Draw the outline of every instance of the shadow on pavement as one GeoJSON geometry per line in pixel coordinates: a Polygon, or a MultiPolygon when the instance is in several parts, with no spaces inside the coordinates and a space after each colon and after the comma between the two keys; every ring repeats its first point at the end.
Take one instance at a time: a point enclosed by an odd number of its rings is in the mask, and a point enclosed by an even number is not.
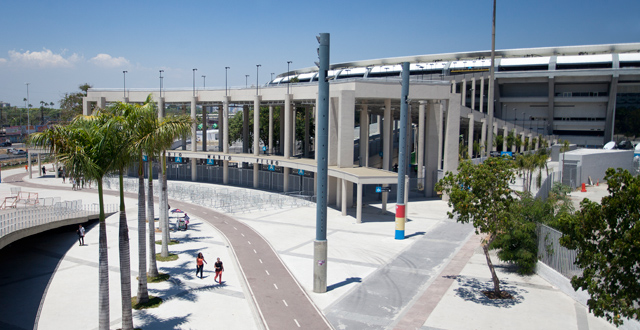
{"type": "MultiPolygon", "coordinates": [[[[27,237],[17,241],[0,250],[0,308],[0,323],[3,329],[14,329],[9,326],[12,326],[16,329],[33,329],[37,319],[42,298],[46,295],[47,287],[57,268],[59,263],[67,252],[74,244],[78,244],[78,237],[76,233],[77,225],[69,225],[27,237]]],[[[89,233],[98,221],[92,221],[83,225],[89,233]]]]}
{"type": "Polygon", "coordinates": [[[500,283],[500,289],[507,292],[512,295],[513,299],[489,299],[481,292],[484,291],[493,290],[493,283],[491,280],[482,282],[477,279],[464,276],[455,276],[459,287],[454,290],[457,296],[465,300],[484,305],[502,308],[509,308],[523,302],[524,298],[522,294],[527,292],[527,291],[502,281],[500,283]]]}
{"type": "Polygon", "coordinates": [[[148,329],[165,330],[163,329],[171,330],[175,329],[180,328],[179,326],[186,323],[191,313],[185,315],[181,317],[177,317],[166,319],[161,319],[154,315],[150,314],[143,310],[137,312],[136,317],[140,319],[144,323],[141,325],[136,325],[144,329],[148,329]]]}
{"type": "Polygon", "coordinates": [[[349,284],[352,283],[360,283],[362,282],[362,278],[358,277],[352,277],[348,278],[343,281],[327,286],[327,291],[330,291],[349,284]]]}

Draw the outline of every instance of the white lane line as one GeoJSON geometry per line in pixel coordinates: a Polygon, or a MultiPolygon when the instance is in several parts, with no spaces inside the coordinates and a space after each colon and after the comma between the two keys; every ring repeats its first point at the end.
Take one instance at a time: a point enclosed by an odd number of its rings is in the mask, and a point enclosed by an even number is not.
{"type": "Polygon", "coordinates": [[[257,252],[254,248],[253,250],[256,255],[257,253],[257,252]]]}
{"type": "Polygon", "coordinates": [[[270,275],[268,271],[269,270],[265,270],[266,274],[269,275],[270,275]]]}
{"type": "Polygon", "coordinates": [[[242,236],[244,237],[245,236],[242,232],[241,235],[242,236]]]}
{"type": "Polygon", "coordinates": [[[238,229],[234,226],[233,228],[236,230],[238,229]]]}
{"type": "Polygon", "coordinates": [[[275,283],[273,284],[276,290],[277,289],[278,289],[277,285],[275,283]]]}
{"type": "Polygon", "coordinates": [[[259,262],[262,264],[263,263],[261,259],[259,259],[259,262]]]}
{"type": "Polygon", "coordinates": [[[298,327],[301,327],[297,320],[295,318],[294,321],[298,327]]]}
{"type": "Polygon", "coordinates": [[[288,305],[286,301],[284,299],[283,302],[286,307],[288,307],[288,305]]]}
{"type": "Polygon", "coordinates": [[[203,211],[204,214],[208,214],[208,213],[203,211]]]}
{"type": "Polygon", "coordinates": [[[251,245],[251,243],[252,242],[248,241],[248,244],[251,245]]]}

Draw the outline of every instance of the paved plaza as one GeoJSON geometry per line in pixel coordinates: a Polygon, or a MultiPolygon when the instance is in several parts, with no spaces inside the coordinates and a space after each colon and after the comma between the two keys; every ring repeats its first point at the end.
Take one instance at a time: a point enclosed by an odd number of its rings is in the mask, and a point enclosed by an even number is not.
{"type": "MultiPolygon", "coordinates": [[[[169,248],[180,257],[175,261],[158,263],[159,270],[172,275],[168,282],[149,285],[150,294],[162,297],[165,302],[158,308],[134,312],[134,326],[146,329],[328,329],[615,329],[611,324],[588,313],[586,308],[537,275],[519,276],[512,267],[493,258],[502,286],[514,296],[513,300],[488,300],[479,291],[493,287],[478,236],[470,225],[462,225],[446,218],[447,204],[439,200],[422,200],[409,202],[405,240],[394,240],[394,217],[392,213],[381,214],[379,204],[364,205],[362,225],[355,222],[355,211],[344,217],[337,209],[328,209],[328,293],[313,294],[313,242],[315,235],[315,205],[267,209],[229,214],[170,199],[171,208],[179,207],[189,213],[191,220],[188,231],[172,231],[171,237],[181,242],[169,248]],[[222,285],[214,282],[212,269],[216,257],[220,257],[226,267],[222,285]],[[208,262],[203,280],[195,277],[195,256],[201,251],[208,262]],[[275,294],[281,294],[277,304],[271,300],[275,294]],[[268,259],[268,252],[274,252],[275,259],[268,259]],[[285,281],[288,275],[296,281],[285,281]]],[[[84,246],[78,246],[74,228],[56,230],[17,242],[1,251],[2,273],[0,280],[0,329],[96,329],[98,324],[98,226],[89,223],[84,246]]],[[[97,203],[96,189],[71,190],[71,186],[52,176],[27,178],[24,168],[1,172],[0,197],[8,196],[10,187],[21,185],[23,191],[36,191],[41,197],[60,196],[65,200],[82,199],[85,204],[97,203]],[[17,174],[23,182],[10,183],[6,179],[17,174]]],[[[119,328],[121,315],[118,252],[117,215],[107,219],[109,262],[111,329],[119,328]]],[[[130,239],[133,294],[137,285],[137,199],[127,194],[126,207],[130,239]]],[[[110,192],[104,203],[118,203],[116,196],[110,192]]],[[[205,185],[185,181],[183,185],[205,185]]]]}

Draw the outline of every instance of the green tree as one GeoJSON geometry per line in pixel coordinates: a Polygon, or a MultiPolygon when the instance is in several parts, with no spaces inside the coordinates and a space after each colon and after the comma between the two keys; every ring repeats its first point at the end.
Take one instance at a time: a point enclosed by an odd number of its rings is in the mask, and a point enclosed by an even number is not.
{"type": "Polygon", "coordinates": [[[576,265],[584,269],[582,275],[573,277],[571,281],[573,288],[586,290],[591,295],[587,303],[590,311],[616,325],[621,325],[624,318],[638,319],[640,312],[640,268],[637,263],[640,255],[640,187],[640,178],[631,174],[626,170],[609,168],[606,172],[605,178],[608,184],[609,195],[602,198],[601,204],[585,199],[581,202],[581,210],[573,217],[564,217],[560,223],[560,229],[564,234],[560,241],[563,246],[577,250],[576,265]]]}
{"type": "Polygon", "coordinates": [[[450,172],[446,174],[444,178],[437,183],[436,189],[445,193],[449,197],[448,204],[454,210],[447,213],[450,219],[456,218],[458,222],[465,223],[472,222],[477,232],[489,235],[484,241],[483,248],[488,266],[490,270],[494,286],[494,293],[498,296],[502,296],[499,281],[489,254],[489,249],[496,236],[510,228],[510,222],[513,216],[510,212],[517,201],[509,186],[515,178],[513,161],[502,157],[491,157],[482,163],[474,166],[470,161],[464,161],[460,163],[457,174],[450,172]]]}
{"type": "Polygon", "coordinates": [[[105,123],[109,119],[105,114],[90,117],[78,116],[69,126],[56,126],[41,133],[34,133],[30,137],[27,144],[46,148],[63,164],[71,177],[78,177],[83,176],[87,179],[97,182],[99,202],[99,318],[99,329],[104,330],[109,329],[109,292],[107,242],[102,179],[108,173],[113,170],[114,162],[120,155],[122,151],[118,131],[109,128],[105,123]]]}
{"type": "Polygon", "coordinates": [[[533,173],[538,169],[538,174],[536,178],[536,185],[539,189],[541,185],[542,173],[542,169],[546,170],[548,175],[548,170],[547,161],[549,156],[546,149],[539,149],[536,153],[521,154],[516,157],[516,166],[521,170],[521,174],[523,177],[523,191],[530,192],[531,190],[531,185],[533,181],[533,173]]]}
{"type": "Polygon", "coordinates": [[[62,99],[59,102],[61,110],[62,109],[73,112],[75,115],[79,115],[83,114],[83,97],[87,96],[87,92],[92,86],[87,83],[84,83],[78,87],[80,90],[80,92],[69,93],[65,93],[62,99]]]}

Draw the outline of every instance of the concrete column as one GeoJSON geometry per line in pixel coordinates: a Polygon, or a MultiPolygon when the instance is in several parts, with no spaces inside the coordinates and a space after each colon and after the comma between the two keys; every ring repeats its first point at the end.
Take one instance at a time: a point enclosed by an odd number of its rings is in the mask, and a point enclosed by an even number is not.
{"type": "Polygon", "coordinates": [[[285,94],[284,115],[285,120],[284,125],[284,156],[287,160],[291,157],[292,145],[292,138],[293,134],[291,129],[292,125],[291,99],[291,94],[285,94]]]}
{"type": "Polygon", "coordinates": [[[57,178],[59,177],[58,168],[59,168],[59,164],[56,160],[53,164],[54,166],[54,177],[57,178]]]}
{"type": "Polygon", "coordinates": [[[548,105],[546,125],[548,125],[543,129],[544,134],[550,135],[553,134],[554,121],[555,95],[555,78],[550,76],[548,83],[548,105]]]}
{"type": "Polygon", "coordinates": [[[158,109],[158,119],[161,120],[165,117],[164,98],[162,97],[161,96],[158,100],[158,105],[157,103],[158,109]]]}
{"type": "Polygon", "coordinates": [[[228,142],[229,137],[228,120],[230,97],[225,95],[223,103],[223,112],[222,116],[223,120],[223,124],[222,131],[223,131],[222,138],[223,147],[222,152],[226,154],[230,153],[229,152],[229,146],[227,140],[228,142]]]}
{"type": "Polygon", "coordinates": [[[369,167],[369,151],[370,121],[370,115],[368,111],[368,105],[364,104],[360,112],[360,166],[369,167]]]}
{"type": "Polygon", "coordinates": [[[535,145],[532,145],[533,140],[532,141],[533,136],[532,133],[528,133],[530,134],[527,134],[527,136],[529,140],[529,144],[533,146],[531,146],[532,148],[532,150],[537,150],[537,149],[535,145]]]}
{"type": "Polygon", "coordinates": [[[338,143],[337,145],[338,153],[338,167],[343,168],[351,168],[354,164],[353,160],[354,142],[354,135],[355,99],[355,91],[351,90],[342,90],[339,95],[338,143]]]}
{"type": "Polygon", "coordinates": [[[103,110],[106,108],[106,101],[105,97],[99,97],[97,103],[96,107],[103,110]]]}
{"type": "Polygon", "coordinates": [[[228,111],[226,117],[223,113],[223,112],[225,108],[223,104],[221,108],[219,105],[218,116],[218,151],[220,152],[224,152],[224,146],[222,145],[226,144],[226,141],[222,133],[224,129],[227,125],[227,121],[228,111]]]}
{"type": "Polygon", "coordinates": [[[202,148],[201,150],[206,152],[208,150],[207,141],[208,118],[208,116],[207,107],[203,104],[202,109],[202,127],[203,125],[202,132],[202,138],[201,140],[202,144],[202,148]]]}
{"type": "Polygon", "coordinates": [[[609,88],[609,97],[607,105],[607,111],[605,119],[604,143],[613,140],[614,134],[615,134],[614,130],[615,114],[616,102],[618,82],[619,78],[618,78],[617,73],[612,79],[609,88]]]}
{"type": "Polygon", "coordinates": [[[423,163],[425,148],[425,142],[424,144],[425,136],[425,113],[426,101],[419,101],[419,107],[418,124],[417,122],[418,130],[418,138],[417,145],[418,145],[416,153],[417,161],[417,170],[418,188],[420,191],[420,188],[424,189],[424,174],[423,163]]]}
{"type": "Polygon", "coordinates": [[[273,105],[269,105],[269,130],[268,135],[269,133],[268,140],[268,145],[269,143],[268,150],[269,154],[272,155],[273,153],[273,147],[274,143],[273,134],[273,105]]]}
{"type": "Polygon", "coordinates": [[[42,176],[42,169],[41,158],[41,154],[38,153],[36,159],[37,157],[37,167],[40,174],[39,176],[42,176]]]}
{"type": "Polygon", "coordinates": [[[471,160],[473,157],[473,150],[474,130],[474,117],[473,113],[472,113],[468,115],[469,122],[468,133],[468,155],[471,160]]]}
{"type": "Polygon", "coordinates": [[[336,180],[337,183],[335,187],[336,193],[336,207],[341,210],[342,209],[342,205],[344,204],[342,199],[343,193],[342,195],[343,189],[342,184],[343,180],[338,178],[336,180]]]}
{"type": "Polygon", "coordinates": [[[482,76],[480,80],[480,97],[479,110],[482,114],[484,111],[484,76],[482,76]]]}
{"type": "Polygon", "coordinates": [[[507,147],[508,128],[507,126],[506,126],[507,125],[503,126],[503,144],[502,151],[506,151],[508,150],[507,147]]]}
{"type": "Polygon", "coordinates": [[[191,180],[194,182],[198,181],[197,180],[197,170],[196,159],[192,157],[191,159],[190,157],[191,171],[191,180]]]}
{"type": "Polygon", "coordinates": [[[194,122],[192,123],[191,136],[191,151],[197,151],[197,125],[195,121],[196,117],[197,97],[197,96],[191,98],[191,118],[194,122]]]}
{"type": "Polygon", "coordinates": [[[285,192],[285,193],[289,191],[289,176],[290,168],[286,167],[284,167],[283,170],[283,192],[285,192]]]}
{"type": "Polygon", "coordinates": [[[356,215],[356,219],[357,223],[362,223],[362,193],[363,187],[362,183],[358,183],[357,186],[357,192],[356,215]]]}
{"type": "Polygon", "coordinates": [[[427,138],[424,149],[425,159],[425,181],[424,192],[426,197],[435,197],[436,194],[434,188],[436,181],[436,174],[440,165],[439,161],[440,161],[439,155],[441,146],[442,146],[439,126],[442,126],[442,121],[439,116],[440,110],[440,105],[429,101],[426,116],[426,132],[427,138]]]}
{"type": "Polygon", "coordinates": [[[486,145],[487,129],[487,118],[483,118],[479,121],[481,121],[482,125],[480,141],[480,157],[486,157],[487,155],[486,145]]]}
{"type": "Polygon", "coordinates": [[[258,163],[254,163],[253,166],[253,187],[256,189],[260,188],[259,187],[259,169],[260,165],[258,163]]]}
{"type": "Polygon", "coordinates": [[[441,100],[439,104],[435,106],[435,111],[438,139],[437,165],[437,169],[442,169],[443,161],[442,163],[443,151],[443,143],[445,135],[444,134],[444,110],[447,104],[444,100],[441,100]]]}
{"type": "Polygon", "coordinates": [[[447,104],[447,109],[444,151],[444,160],[443,169],[444,173],[452,172],[457,173],[459,146],[460,122],[460,109],[461,107],[459,98],[461,97],[458,93],[451,96],[449,100],[444,100],[447,104]]]}
{"type": "Polygon", "coordinates": [[[304,109],[304,130],[305,128],[304,140],[303,157],[306,158],[310,158],[310,144],[309,146],[310,141],[309,136],[310,138],[310,110],[308,104],[304,109]]]}
{"type": "Polygon", "coordinates": [[[249,108],[247,104],[243,105],[243,128],[242,133],[243,139],[242,143],[243,153],[249,153],[249,108]]]}
{"type": "Polygon", "coordinates": [[[293,103],[292,101],[291,110],[291,133],[292,131],[291,140],[291,155],[293,156],[297,156],[297,152],[298,152],[297,148],[296,131],[297,112],[297,108],[294,101],[293,103]]]}
{"type": "Polygon", "coordinates": [[[351,205],[348,201],[348,197],[349,195],[347,186],[352,184],[348,181],[343,179],[341,181],[341,187],[342,191],[341,196],[342,201],[341,202],[341,206],[342,216],[347,216],[347,207],[351,205]]]}
{"type": "Polygon", "coordinates": [[[259,139],[260,117],[260,106],[261,96],[257,95],[254,98],[254,102],[253,113],[254,111],[253,120],[253,155],[258,156],[260,153],[259,139]]]}
{"type": "Polygon", "coordinates": [[[27,163],[28,173],[29,179],[32,179],[32,163],[31,152],[29,152],[27,153],[27,157],[28,165],[27,163]]]}
{"type": "Polygon", "coordinates": [[[516,144],[515,140],[517,137],[517,131],[515,127],[514,127],[513,131],[514,141],[511,147],[511,152],[513,153],[517,152],[516,144]]]}
{"type": "Polygon", "coordinates": [[[475,96],[476,84],[476,79],[474,78],[472,78],[472,83],[471,100],[471,109],[474,110],[476,109],[475,104],[476,94],[475,96]]]}
{"type": "Polygon", "coordinates": [[[461,105],[466,107],[466,97],[467,87],[466,89],[467,84],[466,79],[464,79],[462,80],[461,91],[461,105]]]}
{"type": "Polygon", "coordinates": [[[521,148],[520,152],[524,152],[526,150],[525,145],[525,132],[524,130],[520,133],[521,135],[521,148]]]}
{"type": "Polygon", "coordinates": [[[91,115],[90,112],[91,107],[90,106],[90,101],[88,101],[87,97],[83,97],[82,103],[83,105],[83,115],[87,116],[90,115],[91,115]]]}
{"type": "Polygon", "coordinates": [[[284,155],[285,145],[285,104],[283,104],[280,108],[279,112],[280,112],[279,120],[280,128],[279,133],[280,131],[279,138],[279,146],[278,150],[280,155],[284,155]]]}
{"type": "MultiPolygon", "coordinates": [[[[498,123],[495,121],[493,121],[493,135],[494,137],[497,136],[498,132],[498,123]]],[[[490,151],[497,151],[497,144],[492,142],[492,150],[490,151]]]]}
{"type": "Polygon", "coordinates": [[[338,150],[338,139],[340,126],[339,123],[340,97],[329,97],[329,107],[328,130],[328,145],[331,146],[328,151],[328,166],[338,166],[338,159],[339,155],[338,150]]]}

